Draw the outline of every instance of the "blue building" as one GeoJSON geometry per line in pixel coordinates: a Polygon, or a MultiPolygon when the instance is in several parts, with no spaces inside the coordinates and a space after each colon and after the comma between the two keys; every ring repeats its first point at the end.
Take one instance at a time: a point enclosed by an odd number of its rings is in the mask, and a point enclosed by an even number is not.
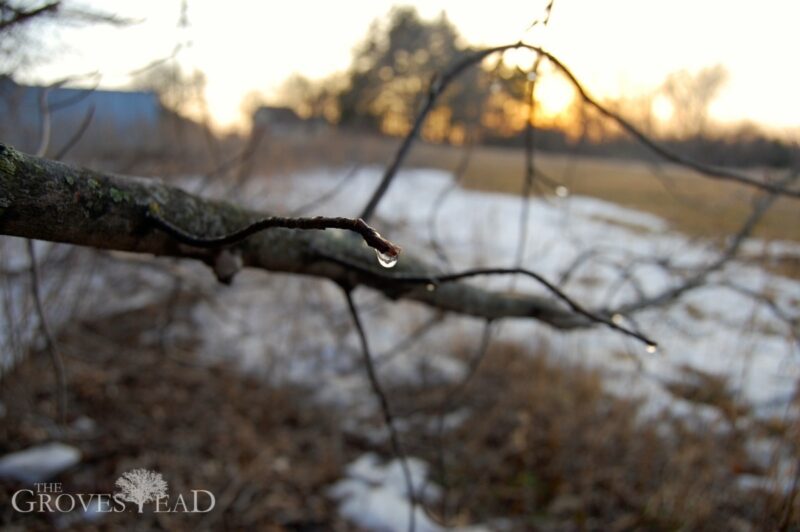
{"type": "Polygon", "coordinates": [[[72,139],[91,115],[91,121],[74,149],[82,153],[105,157],[125,153],[156,150],[161,143],[163,119],[167,113],[161,104],[157,94],[151,91],[122,91],[69,88],[50,88],[17,84],[9,76],[0,76],[0,142],[12,145],[23,151],[32,152],[36,150],[40,141],[43,121],[42,98],[46,98],[51,124],[51,133],[49,155],[55,153],[72,139]]]}

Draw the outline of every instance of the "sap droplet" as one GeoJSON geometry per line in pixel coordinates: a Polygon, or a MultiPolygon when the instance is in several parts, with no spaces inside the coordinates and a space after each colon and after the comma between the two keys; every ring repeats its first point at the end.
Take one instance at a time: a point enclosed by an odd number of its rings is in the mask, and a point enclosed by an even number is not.
{"type": "Polygon", "coordinates": [[[647,353],[652,354],[656,353],[657,351],[657,346],[653,344],[648,344],[646,348],[647,353]]]}
{"type": "Polygon", "coordinates": [[[428,292],[432,292],[436,290],[436,285],[433,283],[429,283],[426,285],[426,289],[428,292]]]}
{"type": "Polygon", "coordinates": [[[570,193],[569,189],[566,186],[560,185],[555,188],[555,193],[558,197],[563,198],[568,197],[570,193]]]}
{"type": "Polygon", "coordinates": [[[398,254],[393,254],[383,253],[377,250],[376,249],[376,254],[380,265],[386,268],[392,268],[397,264],[398,260],[398,254]]]}

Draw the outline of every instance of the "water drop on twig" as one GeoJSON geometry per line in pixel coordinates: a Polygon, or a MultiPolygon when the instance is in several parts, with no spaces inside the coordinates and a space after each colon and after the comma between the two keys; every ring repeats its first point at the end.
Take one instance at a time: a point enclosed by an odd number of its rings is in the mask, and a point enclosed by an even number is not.
{"type": "Polygon", "coordinates": [[[657,352],[657,346],[652,344],[648,344],[646,348],[647,353],[653,354],[657,352]]]}
{"type": "Polygon", "coordinates": [[[398,254],[393,254],[383,253],[377,250],[376,249],[376,254],[380,265],[386,268],[392,268],[397,264],[398,260],[398,254]]]}

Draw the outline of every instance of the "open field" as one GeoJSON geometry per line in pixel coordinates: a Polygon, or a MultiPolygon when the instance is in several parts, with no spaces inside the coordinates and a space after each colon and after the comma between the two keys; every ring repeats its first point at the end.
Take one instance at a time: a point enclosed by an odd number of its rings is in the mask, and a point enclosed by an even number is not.
{"type": "MultiPolygon", "coordinates": [[[[751,189],[701,177],[694,172],[671,165],[559,155],[536,153],[535,160],[537,167],[548,177],[563,184],[574,194],[590,196],[658,215],[666,220],[676,229],[690,236],[714,237],[736,231],[749,213],[749,201],[757,194],[751,189]]],[[[468,188],[517,194],[523,187],[524,154],[521,150],[491,147],[478,147],[473,155],[470,164],[463,177],[464,186],[468,188]]],[[[764,238],[800,241],[800,210],[795,202],[787,199],[777,202],[756,231],[756,235],[764,238]]],[[[415,164],[454,168],[460,155],[458,149],[440,146],[421,146],[414,158],[415,164]]]]}
{"type": "MultiPolygon", "coordinates": [[[[749,214],[749,204],[758,192],[749,188],[703,177],[689,170],[666,164],[651,164],[643,162],[536,153],[535,165],[549,178],[566,186],[572,194],[591,196],[657,215],[668,221],[673,228],[690,236],[712,238],[726,236],[737,230],[749,214]]],[[[401,140],[337,132],[330,136],[320,136],[297,147],[273,146],[262,163],[280,170],[287,166],[289,161],[309,163],[348,164],[359,162],[370,164],[388,164],[401,140]]],[[[480,146],[473,149],[469,165],[461,181],[466,188],[519,195],[523,187],[524,175],[524,153],[521,149],[480,146]]],[[[800,242],[800,210],[796,201],[783,199],[776,202],[755,231],[755,236],[771,240],[787,240],[800,242]]],[[[458,167],[464,152],[463,148],[417,142],[410,153],[407,166],[453,170],[458,167]]],[[[781,172],[764,170],[772,177],[780,176],[781,172]]],[[[543,186],[544,193],[553,194],[552,187],[543,186]]]]}

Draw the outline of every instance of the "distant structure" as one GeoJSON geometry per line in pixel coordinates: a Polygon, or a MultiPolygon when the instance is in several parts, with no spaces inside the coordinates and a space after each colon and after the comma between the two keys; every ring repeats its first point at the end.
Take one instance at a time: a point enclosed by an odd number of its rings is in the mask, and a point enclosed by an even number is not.
{"type": "Polygon", "coordinates": [[[253,127],[263,128],[268,134],[280,137],[300,137],[317,134],[327,130],[329,126],[325,120],[319,118],[305,119],[301,117],[292,109],[288,107],[276,106],[260,106],[254,113],[252,118],[253,122],[253,127]]]}
{"type": "Polygon", "coordinates": [[[78,143],[82,151],[89,150],[99,156],[112,156],[116,154],[156,150],[160,143],[163,121],[167,112],[163,107],[156,92],[147,91],[123,91],[69,88],[49,88],[18,84],[8,76],[0,76],[0,142],[8,143],[24,151],[31,152],[36,150],[41,137],[43,118],[41,98],[46,97],[51,125],[50,153],[57,151],[72,138],[91,114],[91,121],[78,143]]]}

